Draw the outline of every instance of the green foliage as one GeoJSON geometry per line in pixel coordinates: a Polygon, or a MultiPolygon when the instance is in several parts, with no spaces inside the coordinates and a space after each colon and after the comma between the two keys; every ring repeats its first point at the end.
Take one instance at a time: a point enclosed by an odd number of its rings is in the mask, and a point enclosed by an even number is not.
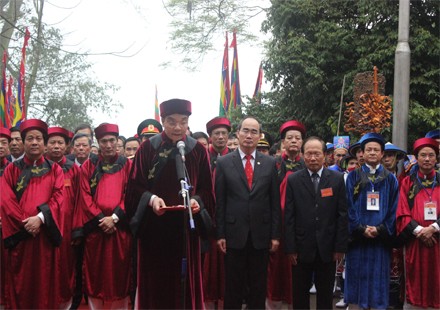
{"type": "Polygon", "coordinates": [[[265,8],[260,5],[267,3],[267,0],[198,0],[169,0],[165,2],[165,7],[172,17],[170,41],[173,49],[182,56],[180,61],[187,69],[195,69],[206,53],[219,47],[218,42],[224,42],[225,31],[232,33],[234,30],[240,34],[240,43],[256,41],[259,38],[249,29],[250,19],[264,12],[265,8]]]}
{"type": "MultiPolygon", "coordinates": [[[[35,40],[37,24],[37,20],[31,16],[29,11],[22,22],[27,21],[32,37],[27,48],[26,71],[26,100],[28,108],[27,118],[39,118],[45,121],[51,126],[61,126],[71,130],[83,122],[94,123],[90,113],[97,112],[108,114],[115,113],[121,105],[113,100],[113,94],[119,89],[113,85],[95,79],[92,69],[92,65],[87,61],[87,55],[67,52],[62,50],[63,38],[59,29],[42,24],[42,36],[40,40],[35,40]]],[[[10,56],[11,71],[16,81],[18,77],[18,70],[21,54],[20,49],[16,46],[9,46],[10,56]]],[[[20,32],[14,31],[14,41],[22,45],[24,35],[20,32]]]]}
{"type": "MultiPolygon", "coordinates": [[[[272,39],[265,43],[267,59],[264,65],[266,79],[272,82],[272,91],[265,96],[269,107],[277,107],[279,115],[272,120],[297,119],[305,123],[309,135],[318,135],[329,141],[336,134],[342,83],[344,75],[346,75],[344,102],[352,101],[353,91],[352,79],[358,72],[371,71],[375,65],[386,78],[385,95],[392,95],[394,80],[394,61],[398,30],[398,1],[355,1],[347,0],[329,1],[295,0],[288,1],[273,0],[268,16],[262,27],[263,31],[272,34],[272,39]]],[[[440,40],[438,35],[439,31],[439,6],[437,1],[411,1],[410,44],[412,49],[411,62],[411,94],[410,131],[419,136],[436,126],[438,117],[440,40]]]]}

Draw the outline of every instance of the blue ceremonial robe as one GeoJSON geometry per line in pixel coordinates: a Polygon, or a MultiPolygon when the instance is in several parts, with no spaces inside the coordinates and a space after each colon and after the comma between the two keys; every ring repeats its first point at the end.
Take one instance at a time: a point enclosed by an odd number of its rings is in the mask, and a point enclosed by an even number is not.
{"type": "Polygon", "coordinates": [[[391,255],[391,248],[390,241],[395,232],[396,213],[398,197],[398,183],[396,177],[392,174],[387,172],[381,164],[376,171],[372,180],[367,177],[370,171],[368,166],[364,165],[348,174],[346,185],[347,189],[350,242],[349,248],[346,254],[346,271],[344,299],[347,303],[356,304],[363,308],[373,308],[384,309],[388,307],[391,255]],[[374,192],[380,195],[379,201],[380,207],[379,211],[367,211],[367,192],[373,190],[374,185],[374,192]],[[363,233],[367,225],[378,228],[379,236],[373,239],[364,237],[363,233]]]}

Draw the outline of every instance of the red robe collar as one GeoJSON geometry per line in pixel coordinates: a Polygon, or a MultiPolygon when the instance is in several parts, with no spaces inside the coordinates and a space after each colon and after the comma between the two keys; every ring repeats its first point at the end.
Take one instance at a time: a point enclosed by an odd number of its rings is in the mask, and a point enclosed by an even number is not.
{"type": "MultiPolygon", "coordinates": [[[[284,151],[282,155],[282,159],[286,161],[289,160],[290,160],[286,152],[284,151]]],[[[295,157],[294,163],[295,162],[296,162],[300,161],[300,157],[301,158],[299,154],[295,157]]]]}
{"type": "Polygon", "coordinates": [[[423,174],[420,170],[417,172],[419,178],[423,180],[427,179],[429,180],[433,179],[435,174],[435,170],[434,169],[427,175],[423,174]]]}
{"type": "Polygon", "coordinates": [[[227,147],[220,153],[217,152],[212,145],[210,145],[209,150],[210,155],[216,155],[216,157],[219,153],[221,157],[222,156],[229,154],[227,153],[229,153],[229,149],[227,147]]]}
{"type": "Polygon", "coordinates": [[[44,156],[42,156],[38,159],[35,161],[33,161],[27,157],[26,153],[24,157],[23,158],[23,159],[26,165],[31,166],[36,166],[41,165],[44,161],[45,160],[44,156]]]}

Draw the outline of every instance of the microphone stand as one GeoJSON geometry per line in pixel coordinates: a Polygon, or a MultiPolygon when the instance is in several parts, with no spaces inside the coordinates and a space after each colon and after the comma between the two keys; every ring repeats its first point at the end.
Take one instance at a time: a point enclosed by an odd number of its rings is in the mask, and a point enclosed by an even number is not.
{"type": "Polygon", "coordinates": [[[192,210],[190,204],[190,191],[191,187],[189,181],[189,177],[186,170],[182,157],[180,155],[176,155],[176,167],[178,179],[180,182],[180,186],[181,188],[179,192],[183,199],[183,204],[185,207],[183,219],[183,243],[182,250],[181,273],[181,300],[182,304],[181,309],[186,309],[186,285],[188,265],[187,256],[187,215],[185,210],[188,210],[189,222],[189,226],[191,230],[195,230],[195,225],[193,217],[192,210]]]}

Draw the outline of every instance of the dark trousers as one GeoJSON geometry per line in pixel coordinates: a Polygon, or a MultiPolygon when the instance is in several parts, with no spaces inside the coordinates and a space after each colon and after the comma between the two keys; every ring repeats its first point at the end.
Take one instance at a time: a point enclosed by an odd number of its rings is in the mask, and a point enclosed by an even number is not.
{"type": "Polygon", "coordinates": [[[333,290],[335,278],[336,266],[336,262],[322,262],[318,254],[315,261],[311,263],[306,263],[299,261],[297,265],[292,267],[292,271],[293,305],[293,309],[310,309],[310,295],[309,291],[312,280],[312,276],[314,273],[314,283],[317,291],[316,296],[316,309],[333,309],[333,290]]]}
{"type": "Polygon", "coordinates": [[[235,249],[227,248],[227,252],[225,256],[225,286],[224,309],[241,309],[244,297],[246,297],[247,309],[265,309],[265,304],[267,285],[267,273],[269,254],[268,249],[258,250],[254,248],[250,236],[244,249],[235,249]],[[245,296],[247,286],[249,290],[245,296]]]}

